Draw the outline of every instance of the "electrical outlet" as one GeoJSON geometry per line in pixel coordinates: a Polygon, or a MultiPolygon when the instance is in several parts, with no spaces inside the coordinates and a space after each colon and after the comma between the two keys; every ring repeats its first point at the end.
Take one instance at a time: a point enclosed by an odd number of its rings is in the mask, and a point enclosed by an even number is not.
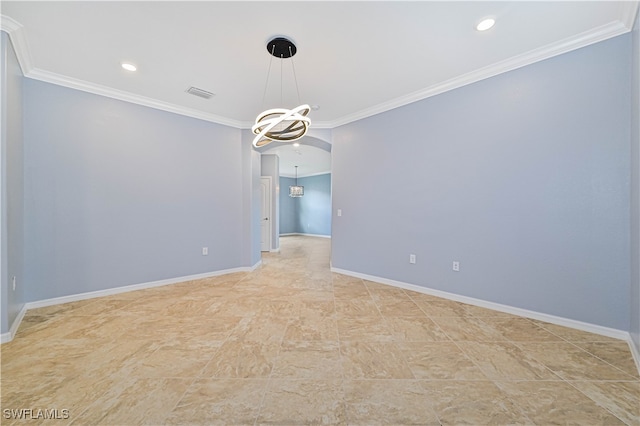
{"type": "Polygon", "coordinates": [[[414,254],[410,254],[409,257],[409,263],[411,264],[415,264],[416,262],[416,255],[414,254]]]}
{"type": "Polygon", "coordinates": [[[453,271],[457,271],[456,272],[460,271],[460,262],[458,261],[453,261],[452,267],[453,271]]]}
{"type": "Polygon", "coordinates": [[[13,276],[12,279],[12,288],[14,292],[16,289],[16,276],[13,276]]]}
{"type": "Polygon", "coordinates": [[[202,255],[204,256],[208,255],[208,247],[203,247],[202,250],[202,255]]]}

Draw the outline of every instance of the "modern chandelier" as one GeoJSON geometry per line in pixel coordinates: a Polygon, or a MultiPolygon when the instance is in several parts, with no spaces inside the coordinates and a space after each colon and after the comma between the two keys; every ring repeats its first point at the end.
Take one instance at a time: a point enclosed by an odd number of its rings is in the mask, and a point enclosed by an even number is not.
{"type": "Polygon", "coordinates": [[[289,196],[292,197],[302,197],[304,194],[304,186],[299,186],[298,183],[297,174],[297,170],[298,166],[295,166],[295,172],[296,184],[292,186],[289,187],[289,196]]]}
{"type": "MultiPolygon", "coordinates": [[[[265,146],[273,141],[284,142],[290,142],[302,138],[307,132],[311,122],[307,116],[310,111],[310,107],[306,103],[291,109],[279,108],[267,109],[257,116],[255,123],[252,127],[252,132],[256,135],[253,141],[253,146],[258,147],[265,146]]],[[[297,51],[295,44],[287,38],[281,37],[276,37],[268,42],[266,47],[271,56],[263,98],[263,105],[266,95],[273,56],[284,61],[287,58],[293,58],[297,51]]],[[[299,92],[293,59],[291,59],[292,68],[299,102],[300,98],[299,92]]],[[[281,66],[281,97],[280,101],[282,104],[282,63],[281,66]]]]}

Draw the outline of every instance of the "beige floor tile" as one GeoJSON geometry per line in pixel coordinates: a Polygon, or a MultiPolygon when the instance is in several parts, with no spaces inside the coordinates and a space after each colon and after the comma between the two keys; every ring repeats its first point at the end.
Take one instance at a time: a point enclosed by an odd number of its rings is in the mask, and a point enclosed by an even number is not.
{"type": "Polygon", "coordinates": [[[110,315],[116,314],[122,309],[129,305],[132,301],[129,299],[111,299],[103,300],[103,298],[98,298],[100,299],[88,301],[90,303],[84,303],[73,310],[74,315],[88,315],[92,316],[105,314],[110,315]]]}
{"type": "Polygon", "coordinates": [[[86,410],[77,417],[71,415],[74,425],[98,424],[111,425],[155,425],[162,424],[172,409],[182,397],[192,380],[172,378],[161,378],[159,379],[137,379],[132,381],[130,385],[118,392],[115,388],[110,388],[92,404],[87,406],[86,410]]]}
{"type": "Polygon", "coordinates": [[[406,316],[389,316],[384,319],[393,336],[395,341],[429,342],[440,341],[450,341],[449,337],[430,319],[425,316],[420,317],[406,316]]]}
{"type": "Polygon", "coordinates": [[[439,302],[446,301],[446,299],[432,295],[413,291],[405,290],[405,292],[413,301],[417,303],[426,302],[439,302]]]}
{"type": "Polygon", "coordinates": [[[426,392],[427,398],[432,402],[434,410],[442,425],[530,425],[534,424],[517,405],[512,402],[493,382],[487,381],[420,381],[426,392]]]}
{"type": "Polygon", "coordinates": [[[214,317],[193,315],[195,316],[188,318],[179,318],[173,321],[164,328],[165,333],[169,336],[175,339],[186,339],[216,341],[225,341],[234,331],[239,326],[242,319],[241,317],[222,317],[218,316],[214,317]]]}
{"type": "Polygon", "coordinates": [[[48,328],[51,324],[55,324],[56,320],[55,315],[43,314],[39,314],[29,311],[24,317],[17,332],[13,341],[2,345],[3,348],[9,345],[15,345],[15,341],[23,341],[30,338],[35,331],[48,328]]]}
{"type": "Polygon", "coordinates": [[[217,348],[197,348],[180,345],[169,345],[160,347],[137,363],[131,371],[131,375],[135,377],[146,378],[195,378],[201,376],[204,368],[212,358],[217,351],[217,348]]]}
{"type": "Polygon", "coordinates": [[[372,300],[371,295],[369,291],[364,285],[359,282],[343,282],[337,283],[333,283],[334,292],[334,296],[336,300],[345,300],[345,301],[357,299],[372,300]]]}
{"type": "Polygon", "coordinates": [[[244,318],[232,332],[228,339],[235,340],[256,341],[266,343],[281,343],[288,323],[288,318],[278,318],[269,316],[263,317],[254,316],[255,317],[244,318]]]}
{"type": "Polygon", "coordinates": [[[470,315],[482,318],[488,318],[486,317],[495,318],[521,318],[517,316],[509,313],[508,313],[495,310],[472,305],[464,304],[464,308],[470,315]]]}
{"type": "Polygon", "coordinates": [[[408,342],[399,345],[406,361],[414,376],[419,379],[444,380],[482,380],[486,381],[487,377],[482,372],[462,351],[455,343],[449,342],[422,342],[418,343],[412,342],[408,342]]]}
{"type": "Polygon", "coordinates": [[[562,338],[571,342],[619,342],[619,340],[614,338],[601,335],[584,331],[558,325],[535,320],[531,320],[541,327],[553,333],[562,338]]]}
{"type": "Polygon", "coordinates": [[[199,315],[204,315],[214,302],[210,299],[206,298],[194,298],[189,294],[186,299],[179,296],[176,297],[176,302],[168,306],[165,311],[165,315],[170,316],[179,317],[199,315]]]}
{"type": "Polygon", "coordinates": [[[92,300],[87,299],[87,300],[76,301],[67,303],[59,304],[37,308],[32,309],[25,315],[25,319],[26,318],[33,315],[38,316],[46,315],[50,315],[69,314],[80,308],[84,307],[95,302],[92,300]]]}
{"type": "Polygon", "coordinates": [[[198,379],[189,386],[184,395],[165,419],[164,425],[253,425],[258,415],[261,402],[265,392],[268,381],[264,379],[198,379]]]}
{"type": "Polygon", "coordinates": [[[504,341],[505,339],[498,330],[491,326],[474,317],[443,317],[431,316],[431,318],[449,338],[455,341],[504,341]]]}
{"type": "Polygon", "coordinates": [[[336,299],[335,305],[336,311],[340,316],[345,317],[359,318],[360,317],[372,317],[379,318],[381,314],[375,302],[370,298],[357,298],[355,299],[336,299]]]}
{"type": "Polygon", "coordinates": [[[284,340],[289,341],[312,340],[325,340],[338,341],[338,332],[336,320],[332,317],[303,317],[292,319],[288,323],[284,337],[284,340]]]}
{"type": "Polygon", "coordinates": [[[467,309],[467,305],[452,301],[446,300],[436,300],[438,301],[418,302],[418,304],[425,314],[431,317],[467,317],[471,315],[467,309]]]}
{"type": "Polygon", "coordinates": [[[500,333],[504,339],[512,341],[535,342],[559,342],[563,340],[556,335],[540,327],[530,320],[525,318],[496,317],[482,316],[482,322],[492,327],[500,333]]]}
{"type": "Polygon", "coordinates": [[[389,300],[383,298],[375,301],[381,314],[386,317],[426,317],[426,315],[417,304],[410,300],[389,300]]]}
{"type": "MultiPolygon", "coordinates": [[[[44,376],[12,378],[7,378],[5,373],[2,378],[0,398],[2,409],[13,410],[17,410],[25,408],[40,407],[54,408],[58,407],[57,400],[57,396],[66,383],[70,382],[70,377],[52,375],[44,376]]],[[[70,407],[60,407],[61,408],[72,408],[70,407]]],[[[82,410],[86,409],[85,405],[82,410]]],[[[102,388],[99,392],[103,392],[102,388]]],[[[80,413],[73,413],[77,415],[80,413]]]]}
{"type": "Polygon", "coordinates": [[[560,377],[566,380],[613,380],[615,381],[634,380],[634,377],[616,368],[578,347],[569,343],[560,342],[558,343],[518,343],[519,347],[546,366],[560,377]]]}
{"type": "Polygon", "coordinates": [[[254,341],[239,341],[229,340],[221,345],[218,351],[215,353],[202,372],[202,377],[207,378],[268,378],[271,374],[275,360],[278,354],[280,346],[279,344],[269,343],[265,344],[254,341]]]}
{"type": "Polygon", "coordinates": [[[431,402],[427,396],[425,390],[418,381],[410,380],[349,380],[344,383],[348,422],[352,425],[441,425],[431,406],[431,402]]]}
{"type": "Polygon", "coordinates": [[[379,301],[394,302],[412,302],[411,298],[407,294],[404,290],[399,288],[395,288],[391,286],[373,283],[371,282],[365,282],[373,300],[379,301]]]}
{"type": "Polygon", "coordinates": [[[595,356],[616,367],[637,379],[640,379],[640,374],[634,360],[627,342],[621,341],[617,342],[576,342],[575,344],[595,356]]]}
{"type": "Polygon", "coordinates": [[[569,383],[579,390],[600,406],[606,409],[628,425],[640,425],[640,382],[621,382],[599,381],[578,381],[569,383]]]}
{"type": "Polygon", "coordinates": [[[298,317],[316,319],[335,318],[336,310],[336,305],[332,293],[329,300],[321,299],[318,298],[318,293],[314,292],[310,294],[306,292],[299,297],[301,297],[300,301],[296,302],[292,317],[294,319],[298,317]]]}
{"type": "Polygon", "coordinates": [[[285,341],[282,345],[273,370],[271,377],[275,378],[304,379],[312,379],[343,378],[343,369],[339,343],[337,342],[323,341],[285,341]]]}
{"type": "MultiPolygon", "coordinates": [[[[254,271],[217,276],[28,311],[13,341],[0,346],[1,385],[0,400],[2,409],[39,408],[70,409],[67,423],[121,425],[144,424],[297,424],[513,424],[546,423],[617,424],[619,420],[631,425],[640,424],[640,379],[625,342],[330,272],[330,240],[310,237],[282,237],[280,253],[263,253],[263,264],[254,271]]],[[[2,424],[27,424],[22,420],[2,419],[2,424]]],[[[52,424],[42,419],[28,424],[52,424]]]]}
{"type": "Polygon", "coordinates": [[[344,377],[350,379],[414,379],[413,374],[400,350],[395,344],[380,342],[342,342],[340,348],[343,361],[344,377]]]}
{"type": "Polygon", "coordinates": [[[496,380],[557,380],[559,378],[541,362],[517,346],[509,342],[457,342],[460,348],[479,368],[489,379],[496,380]]]}
{"type": "Polygon", "coordinates": [[[343,389],[341,380],[323,380],[315,379],[300,380],[274,379],[270,384],[262,405],[256,425],[303,425],[307,424],[322,425],[335,425],[346,424],[346,415],[343,389]]]}
{"type": "Polygon", "coordinates": [[[389,327],[381,315],[374,317],[346,317],[341,314],[337,314],[337,318],[336,322],[338,327],[339,339],[342,341],[389,341],[393,340],[393,336],[389,327]]]}
{"type": "Polygon", "coordinates": [[[521,382],[514,381],[510,382],[497,382],[498,386],[522,409],[529,419],[538,425],[557,424],[598,425],[624,425],[621,420],[567,383],[562,381],[555,381],[521,382]]]}

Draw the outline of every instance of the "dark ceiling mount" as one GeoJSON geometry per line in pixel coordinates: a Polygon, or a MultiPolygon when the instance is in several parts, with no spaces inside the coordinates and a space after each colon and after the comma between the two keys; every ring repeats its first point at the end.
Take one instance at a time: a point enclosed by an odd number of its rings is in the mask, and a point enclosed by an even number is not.
{"type": "Polygon", "coordinates": [[[269,53],[278,58],[289,58],[295,55],[297,51],[297,49],[294,43],[288,39],[283,37],[278,37],[269,41],[266,46],[269,53]]]}

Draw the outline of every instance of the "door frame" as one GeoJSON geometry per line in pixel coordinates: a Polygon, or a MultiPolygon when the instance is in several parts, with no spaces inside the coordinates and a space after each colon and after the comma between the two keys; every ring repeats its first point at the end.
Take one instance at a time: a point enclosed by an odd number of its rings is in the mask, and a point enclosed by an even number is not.
{"type": "Polygon", "coordinates": [[[261,227],[260,234],[262,240],[262,232],[265,220],[269,222],[267,223],[268,235],[268,240],[267,244],[268,246],[266,250],[264,248],[261,240],[261,252],[268,251],[272,251],[273,232],[272,219],[272,176],[261,176],[261,204],[260,221],[261,227]],[[266,181],[267,195],[266,193],[267,210],[266,214],[262,211],[263,209],[265,197],[264,190],[265,185],[262,184],[266,181]]]}

